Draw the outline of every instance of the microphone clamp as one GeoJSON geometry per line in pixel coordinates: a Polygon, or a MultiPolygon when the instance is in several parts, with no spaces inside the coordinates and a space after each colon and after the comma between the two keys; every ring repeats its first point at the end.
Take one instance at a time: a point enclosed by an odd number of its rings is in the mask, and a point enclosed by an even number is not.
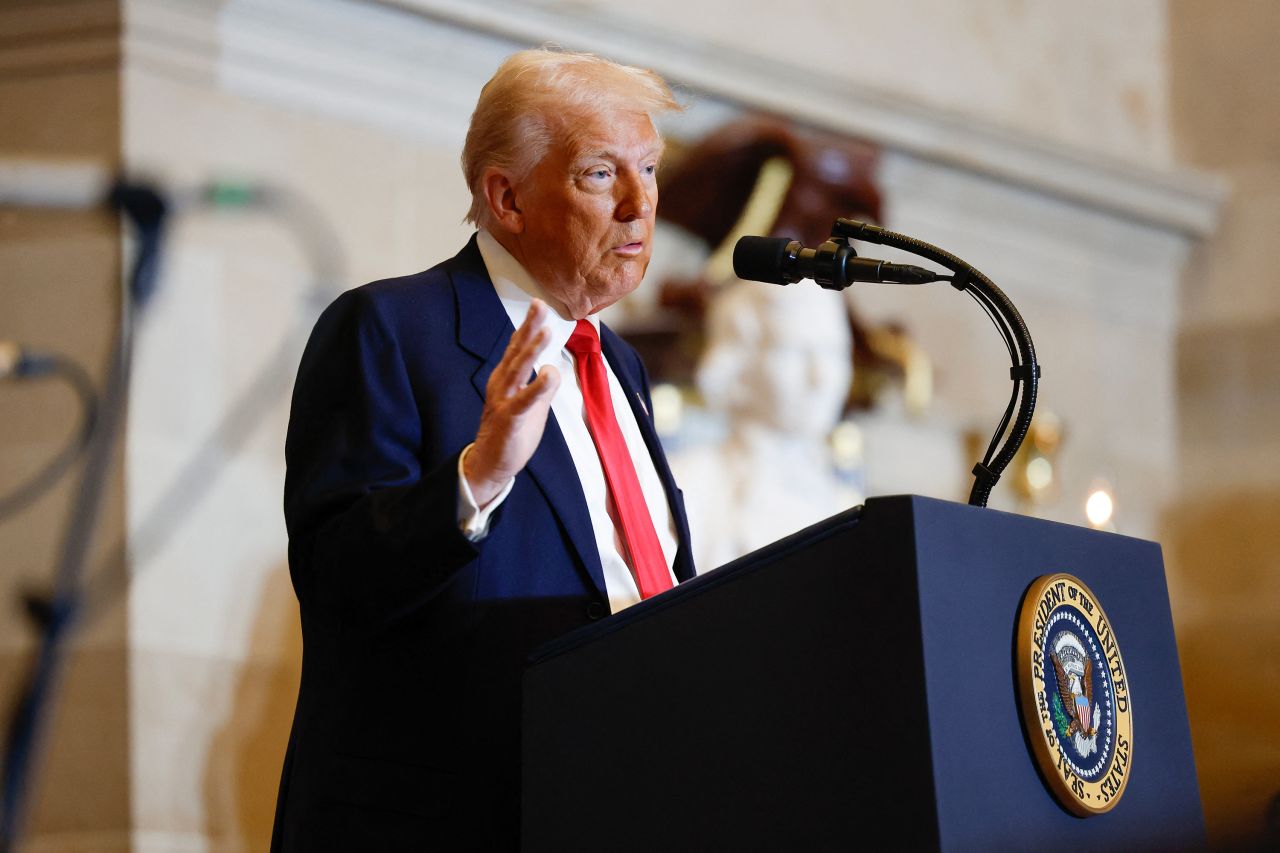
{"type": "Polygon", "coordinates": [[[805,248],[799,241],[786,238],[744,236],[736,244],[733,256],[734,271],[740,278],[784,285],[810,278],[825,289],[842,290],[855,282],[922,284],[945,280],[949,278],[919,266],[859,257],[846,238],[834,236],[814,249],[805,248]]]}

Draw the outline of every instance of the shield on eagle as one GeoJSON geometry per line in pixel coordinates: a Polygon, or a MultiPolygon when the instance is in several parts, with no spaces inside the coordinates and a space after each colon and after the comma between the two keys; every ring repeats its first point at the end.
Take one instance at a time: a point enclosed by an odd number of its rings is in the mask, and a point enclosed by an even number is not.
{"type": "Polygon", "coordinates": [[[1091,738],[1097,733],[1093,715],[1092,661],[1077,638],[1072,633],[1064,633],[1057,642],[1055,651],[1050,655],[1054,666],[1060,699],[1070,719],[1065,735],[1068,740],[1078,732],[1085,738],[1091,738]]]}

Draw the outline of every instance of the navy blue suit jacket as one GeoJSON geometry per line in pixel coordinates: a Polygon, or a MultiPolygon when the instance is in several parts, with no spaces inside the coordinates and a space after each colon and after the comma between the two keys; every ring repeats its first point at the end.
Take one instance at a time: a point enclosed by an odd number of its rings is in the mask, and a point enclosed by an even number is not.
{"type": "MultiPolygon", "coordinates": [[[[488,537],[473,545],[457,530],[458,454],[475,436],[489,379],[514,330],[489,280],[474,238],[456,257],[420,274],[372,283],[343,294],[320,316],[303,357],[293,397],[286,449],[285,507],[291,576],[300,604],[304,646],[301,687],[278,800],[273,850],[514,848],[518,841],[520,681],[525,655],[537,645],[609,613],[603,575],[582,489],[562,434],[551,416],[539,448],[496,513],[488,537]]],[[[684,505],[651,424],[648,380],[636,353],[604,327],[601,347],[629,398],[675,517],[680,545],[673,570],[680,581],[694,576],[684,505]]]]}

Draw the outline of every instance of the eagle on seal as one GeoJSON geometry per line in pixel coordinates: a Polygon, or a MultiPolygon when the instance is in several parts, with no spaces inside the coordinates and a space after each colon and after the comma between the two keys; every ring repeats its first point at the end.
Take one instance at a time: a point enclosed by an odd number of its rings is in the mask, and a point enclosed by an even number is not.
{"type": "Polygon", "coordinates": [[[1092,705],[1092,662],[1087,656],[1080,662],[1065,666],[1057,653],[1051,653],[1060,697],[1071,718],[1067,731],[1068,737],[1078,732],[1088,739],[1096,733],[1096,728],[1093,724],[1092,705]],[[1077,674],[1076,669],[1083,670],[1077,674]]]}

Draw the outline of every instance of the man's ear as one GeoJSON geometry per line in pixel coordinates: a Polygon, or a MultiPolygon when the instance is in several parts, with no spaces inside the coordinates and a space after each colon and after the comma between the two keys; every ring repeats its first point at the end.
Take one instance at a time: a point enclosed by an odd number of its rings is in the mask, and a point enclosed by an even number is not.
{"type": "Polygon", "coordinates": [[[486,169],[482,181],[482,186],[486,205],[490,214],[490,220],[496,227],[513,234],[520,234],[524,229],[524,217],[519,205],[516,187],[506,172],[491,166],[486,169]]]}

